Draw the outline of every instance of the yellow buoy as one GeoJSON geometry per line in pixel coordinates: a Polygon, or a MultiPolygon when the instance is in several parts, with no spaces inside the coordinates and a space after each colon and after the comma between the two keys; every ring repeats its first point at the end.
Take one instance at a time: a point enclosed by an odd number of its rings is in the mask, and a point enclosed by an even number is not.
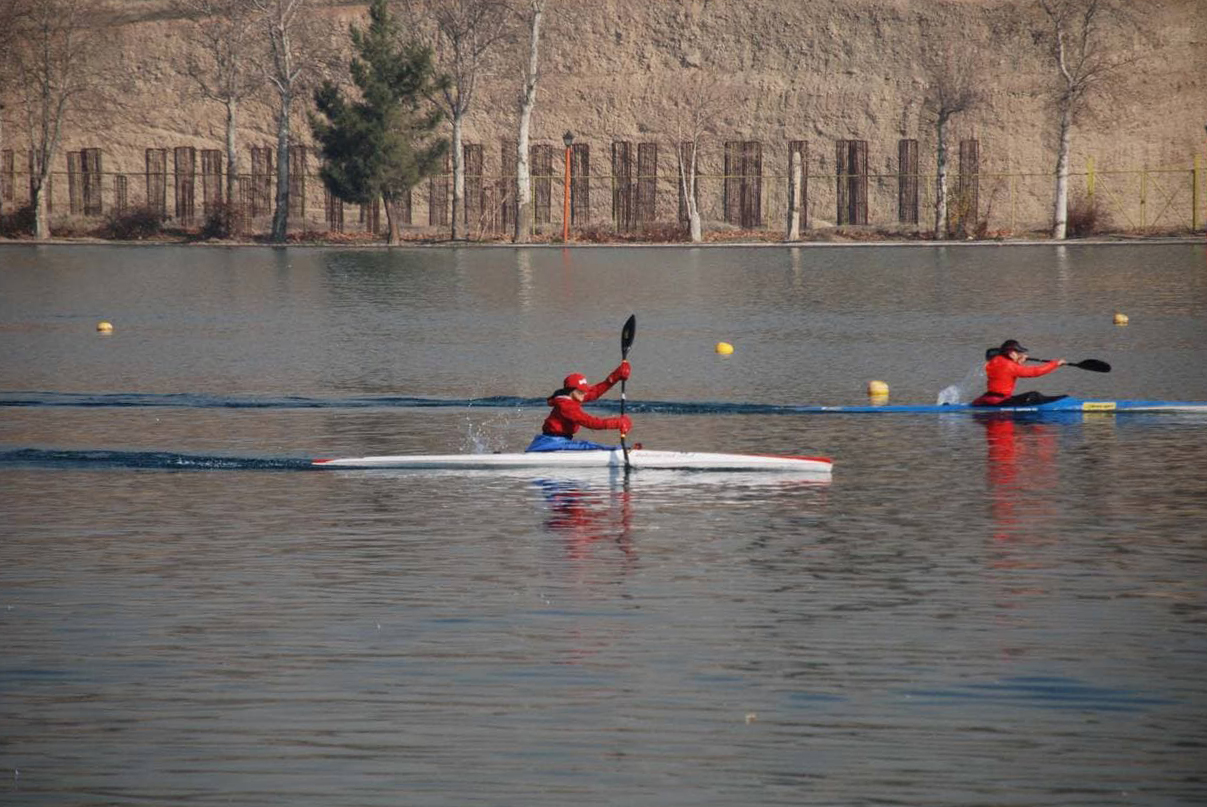
{"type": "Polygon", "coordinates": [[[102,321],[97,324],[96,330],[101,333],[110,333],[114,331],[114,327],[111,322],[106,321],[102,321]]]}
{"type": "Polygon", "coordinates": [[[733,346],[729,343],[721,341],[717,343],[715,347],[715,353],[722,355],[731,355],[734,351],[733,346]]]}
{"type": "Polygon", "coordinates": [[[889,394],[889,386],[885,382],[878,380],[868,381],[867,390],[867,394],[871,397],[883,397],[887,398],[889,394]]]}
{"type": "Polygon", "coordinates": [[[1128,325],[1129,319],[1127,315],[1117,311],[1114,315],[1113,321],[1115,325],[1128,325]]]}

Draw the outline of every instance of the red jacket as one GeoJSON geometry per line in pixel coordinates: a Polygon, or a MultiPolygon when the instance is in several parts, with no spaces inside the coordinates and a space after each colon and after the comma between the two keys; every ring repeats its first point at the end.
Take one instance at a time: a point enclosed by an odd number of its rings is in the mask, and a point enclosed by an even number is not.
{"type": "Polygon", "coordinates": [[[1017,378],[1029,378],[1043,376],[1056,370],[1061,364],[1054,360],[1041,365],[1029,366],[1017,362],[1004,355],[997,355],[984,365],[987,378],[987,390],[975,403],[997,403],[1013,395],[1017,378]]]}
{"type": "MultiPolygon", "coordinates": [[[[545,435],[571,437],[583,426],[592,429],[620,429],[622,425],[621,418],[600,418],[587,413],[578,401],[571,396],[569,391],[564,391],[549,398],[547,402],[553,409],[542,425],[542,431],[545,435]]],[[[617,367],[604,381],[585,389],[584,402],[592,401],[602,396],[620,379],[621,368],[617,367]]]]}

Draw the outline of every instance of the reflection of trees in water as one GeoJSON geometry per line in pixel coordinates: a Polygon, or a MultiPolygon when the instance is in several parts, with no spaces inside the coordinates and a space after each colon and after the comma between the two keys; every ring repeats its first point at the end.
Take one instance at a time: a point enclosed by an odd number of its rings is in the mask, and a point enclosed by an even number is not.
{"type": "Polygon", "coordinates": [[[322,254],[322,281],[333,302],[342,304],[357,303],[397,313],[401,304],[442,299],[448,295],[447,261],[437,257],[405,251],[377,252],[365,252],[352,255],[336,251],[322,254]]]}

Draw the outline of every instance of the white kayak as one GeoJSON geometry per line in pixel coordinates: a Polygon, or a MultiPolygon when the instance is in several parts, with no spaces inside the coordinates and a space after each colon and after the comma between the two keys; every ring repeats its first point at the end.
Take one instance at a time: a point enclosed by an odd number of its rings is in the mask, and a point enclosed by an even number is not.
{"type": "MultiPolygon", "coordinates": [[[[610,450],[586,450],[514,453],[373,456],[367,457],[312,460],[312,465],[320,468],[481,470],[504,469],[612,469],[624,471],[625,463],[623,451],[619,448],[610,450]]],[[[628,453],[631,469],[785,472],[825,476],[830,476],[832,463],[830,459],[822,457],[685,452],[633,449],[628,453]]]]}

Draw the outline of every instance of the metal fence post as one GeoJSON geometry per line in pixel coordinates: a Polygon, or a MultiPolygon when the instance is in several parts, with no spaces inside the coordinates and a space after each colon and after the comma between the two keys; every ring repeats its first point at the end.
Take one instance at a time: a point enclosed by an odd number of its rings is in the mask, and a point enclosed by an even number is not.
{"type": "Polygon", "coordinates": [[[1201,184],[1200,179],[1201,164],[1199,154],[1194,155],[1191,183],[1192,185],[1192,209],[1191,232],[1197,231],[1199,218],[1199,196],[1201,184]]]}

